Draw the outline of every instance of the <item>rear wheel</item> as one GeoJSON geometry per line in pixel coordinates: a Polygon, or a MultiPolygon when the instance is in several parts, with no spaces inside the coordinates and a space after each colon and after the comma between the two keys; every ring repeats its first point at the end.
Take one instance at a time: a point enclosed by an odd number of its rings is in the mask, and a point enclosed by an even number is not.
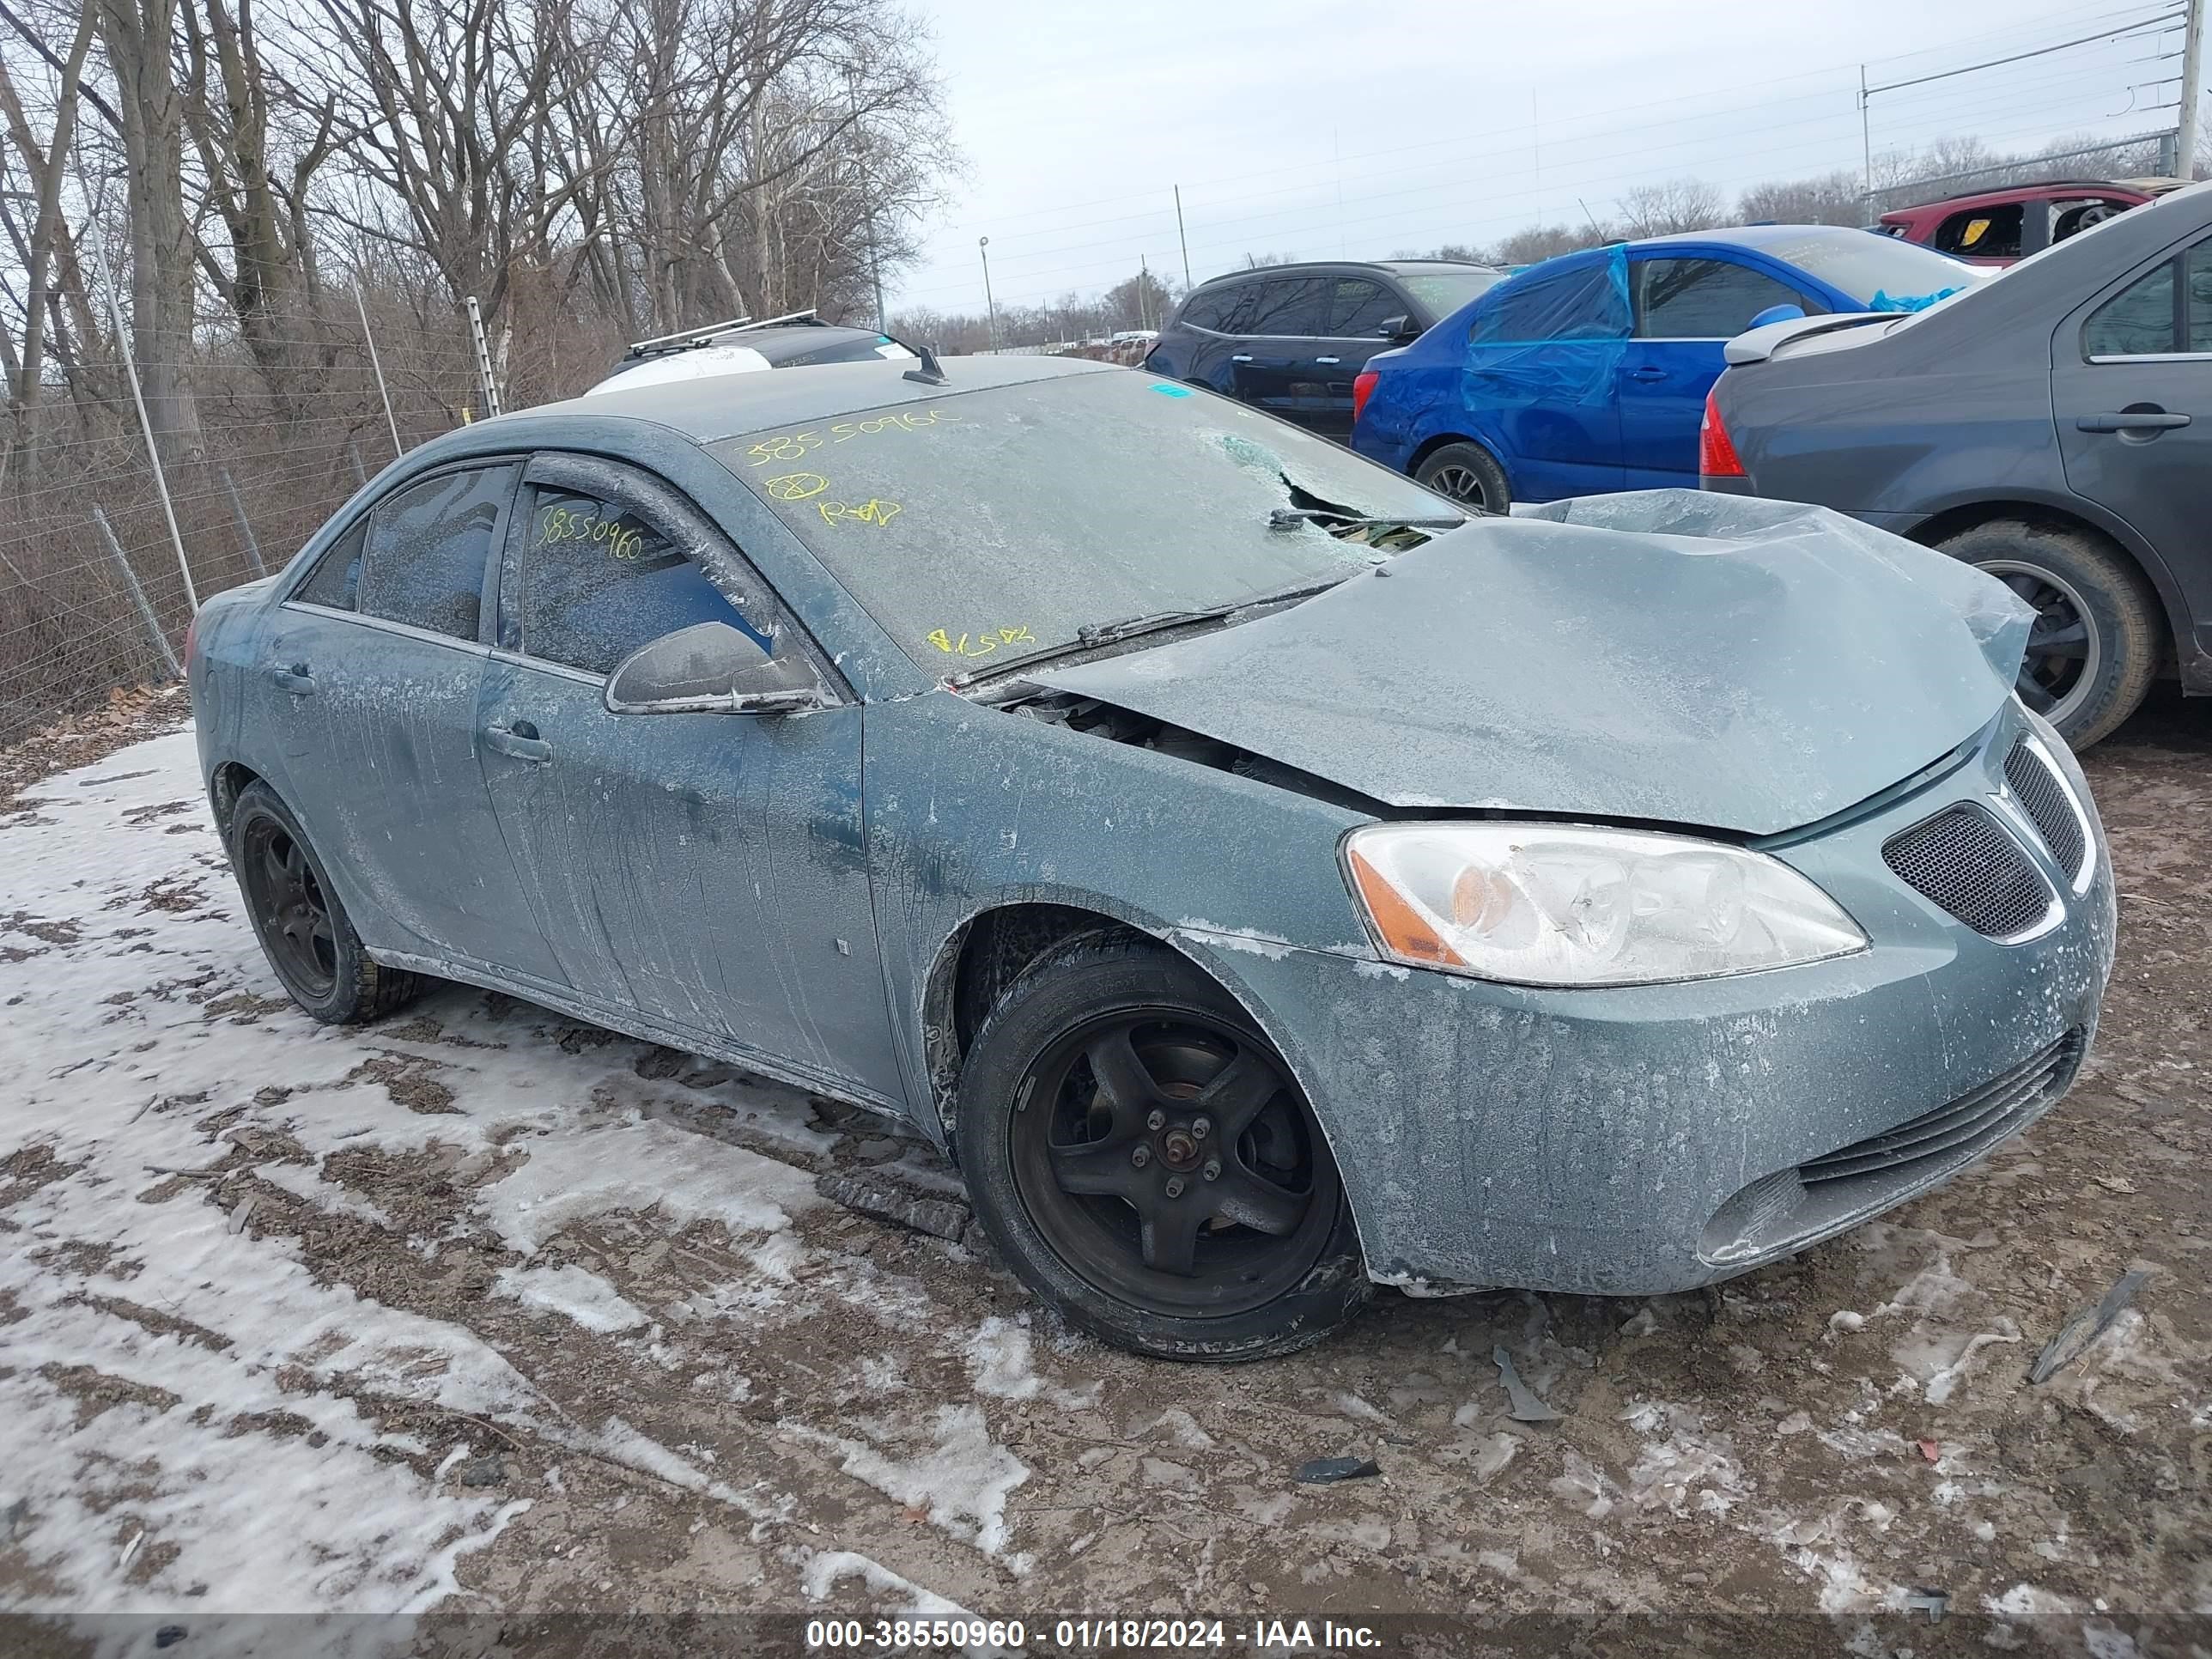
{"type": "Polygon", "coordinates": [[[1339,1175],[1313,1112],[1283,1061],[1233,999],[1182,958],[1156,945],[1092,940],[1060,949],[1014,981],[977,1035],[963,1074],[959,1138],[962,1161],[979,1217],[1002,1255],[1030,1288],[1077,1324],[1122,1347],[1156,1357],[1225,1362],[1280,1355],[1315,1342],[1351,1316],[1371,1293],[1339,1175]]]}
{"type": "Polygon", "coordinates": [[[381,965],[368,957],[330,884],[324,867],[289,809],[268,786],[257,781],[240,792],[233,810],[230,853],[246,908],[272,969],[292,998],[315,1019],[331,1024],[362,1024],[392,1012],[418,994],[424,983],[419,975],[381,965]]]}
{"type": "Polygon", "coordinates": [[[1504,471],[1495,459],[1479,444],[1464,441],[1444,445],[1422,459],[1413,473],[1418,483],[1455,501],[1494,513],[1505,513],[1510,506],[1510,487],[1504,471]]]}
{"type": "Polygon", "coordinates": [[[2110,544],[2093,532],[1998,519],[1966,531],[1942,543],[1942,550],[1978,567],[2003,583],[2037,611],[2016,687],[2023,702],[2051,722],[2075,750],[2085,750],[2114,731],[2142,703],[2155,675],[2161,648],[2158,602],[2138,571],[2110,544]]]}

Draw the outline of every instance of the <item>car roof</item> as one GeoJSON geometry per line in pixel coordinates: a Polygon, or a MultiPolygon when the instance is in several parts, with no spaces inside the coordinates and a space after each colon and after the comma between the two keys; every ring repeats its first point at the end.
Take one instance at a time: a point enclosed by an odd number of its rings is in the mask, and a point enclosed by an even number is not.
{"type": "Polygon", "coordinates": [[[2049,197],[2087,192],[2117,192],[2141,197],[2151,194],[2140,181],[2118,180],[2055,180],[2000,187],[1934,199],[1895,210],[1882,216],[1885,222],[1912,217],[1923,213],[1948,213],[1987,205],[2003,205],[2049,197]]]}
{"type": "Polygon", "coordinates": [[[1867,236],[1874,233],[1862,228],[1823,225],[1778,223],[1723,228],[1633,240],[1625,245],[1631,248],[1643,250],[1719,245],[1762,251],[1781,242],[1801,243],[1808,234],[1841,239],[1867,236]]]}
{"type": "Polygon", "coordinates": [[[1200,282],[1192,291],[1242,279],[1338,272],[1382,272],[1393,275],[1414,275],[1456,270],[1500,270],[1504,267],[1472,261],[1431,259],[1375,261],[1327,260],[1293,262],[1224,272],[1200,282]]]}
{"type": "Polygon", "coordinates": [[[973,391],[1041,381],[1080,374],[1135,372],[1084,359],[1020,356],[939,358],[947,384],[937,386],[906,378],[921,366],[914,358],[787,367],[772,373],[734,374],[597,392],[587,397],[532,407],[477,423],[477,430],[496,429],[501,423],[565,416],[632,419],[670,429],[702,445],[770,428],[830,420],[869,409],[939,400],[973,391]]]}

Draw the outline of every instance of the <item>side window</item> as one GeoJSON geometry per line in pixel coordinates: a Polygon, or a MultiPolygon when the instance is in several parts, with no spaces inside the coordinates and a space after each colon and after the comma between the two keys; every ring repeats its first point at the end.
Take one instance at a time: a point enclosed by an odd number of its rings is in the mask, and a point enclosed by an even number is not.
{"type": "Polygon", "coordinates": [[[366,559],[359,586],[358,610],[366,614],[473,641],[477,638],[485,568],[517,472],[510,465],[441,474],[388,497],[371,513],[366,559]]]}
{"type": "Polygon", "coordinates": [[[1231,319],[1246,289],[1243,285],[1230,284],[1216,289],[1204,289],[1192,295],[1177,320],[1188,325],[1218,332],[1230,331],[1231,319]]]}
{"type": "Polygon", "coordinates": [[[1340,279],[1335,282],[1327,332],[1336,337],[1371,337],[1390,317],[1411,314],[1409,307],[1381,284],[1363,279],[1340,279]]]}
{"type": "Polygon", "coordinates": [[[1249,316],[1241,321],[1235,331],[1256,336],[1320,337],[1324,331],[1328,285],[1323,279],[1314,277],[1290,277],[1270,280],[1256,285],[1260,293],[1249,316]]]}
{"type": "MultiPolygon", "coordinates": [[[[1948,216],[1937,228],[1933,240],[1938,252],[1970,258],[2018,258],[2021,252],[2024,217],[2023,205],[2016,203],[1965,210],[1948,216]]],[[[2038,211],[2048,210],[2044,204],[2037,203],[2038,211]]]]}
{"type": "Polygon", "coordinates": [[[1606,262],[1596,260],[1528,283],[1518,280],[1494,290],[1478,306],[1470,331],[1471,345],[1514,345],[1554,341],[1595,341],[1626,338],[1629,326],[1606,262]]]}
{"type": "Polygon", "coordinates": [[[1746,331],[1753,317],[1769,307],[1784,304],[1797,305],[1810,313],[1820,307],[1788,285],[1748,267],[1723,261],[1704,259],[1652,258],[1634,265],[1638,337],[1662,339],[1731,337],[1746,331]]]}
{"type": "Polygon", "coordinates": [[[321,556],[308,578],[290,597],[297,600],[349,611],[356,609],[362,568],[367,522],[365,519],[356,524],[321,556]]]}
{"type": "Polygon", "coordinates": [[[2195,244],[2185,255],[2189,334],[2187,349],[2197,353],[2212,353],[2212,238],[2195,244]]]}
{"type": "Polygon", "coordinates": [[[745,621],[702,569],[649,524],[617,502],[564,489],[534,484],[529,489],[520,572],[520,650],[526,655],[597,674],[608,674],[638,648],[665,635],[702,622],[720,621],[739,628],[771,650],[769,638],[745,621]]]}
{"type": "MultiPolygon", "coordinates": [[[[2170,259],[2136,280],[2093,312],[2083,329],[2083,354],[2088,357],[2128,356],[2174,352],[2179,337],[2176,281],[2177,261],[2170,259]]],[[[2193,278],[2203,281],[2205,248],[2202,245],[2190,252],[2193,278]]]]}

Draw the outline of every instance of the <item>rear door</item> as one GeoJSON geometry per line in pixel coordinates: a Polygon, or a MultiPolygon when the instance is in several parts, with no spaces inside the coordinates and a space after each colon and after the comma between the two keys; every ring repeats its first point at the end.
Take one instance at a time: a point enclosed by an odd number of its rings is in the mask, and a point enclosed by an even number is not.
{"type": "Polygon", "coordinates": [[[1618,370],[1621,451],[1625,488],[1698,487],[1698,433],[1705,397],[1723,368],[1726,342],[1746,330],[1758,313],[1778,305],[1796,305],[1810,315],[1826,309],[1818,300],[1753,264],[1711,255],[1642,257],[1632,252],[1629,270],[1634,307],[1634,333],[1618,370]]]}
{"type": "Polygon", "coordinates": [[[502,839],[476,753],[475,704],[488,648],[481,636],[495,563],[491,557],[514,493],[520,465],[475,463],[441,471],[392,491],[330,549],[280,609],[260,672],[278,704],[294,807],[336,879],[362,890],[402,934],[365,938],[373,947],[432,957],[459,957],[557,983],[560,980],[502,839]]]}
{"type": "Polygon", "coordinates": [[[665,634],[710,619],[741,628],[773,653],[803,656],[833,698],[842,696],[833,671],[735,548],[680,494],[649,475],[596,459],[550,453],[532,460],[504,556],[497,645],[485,673],[477,719],[492,799],[547,936],[571,981],[593,996],[660,1023],[787,1062],[804,1073],[900,1099],[861,834],[861,706],[849,700],[806,715],[611,714],[604,705],[605,678],[631,653],[665,634]]]}
{"type": "Polygon", "coordinates": [[[2061,323],[2052,339],[2052,405],[2068,486],[2126,522],[2160,554],[2183,592],[2203,648],[2212,649],[2212,553],[2207,553],[2207,523],[2212,521],[2212,235],[2203,237],[2119,278],[2061,323]]]}
{"type": "Polygon", "coordinates": [[[1181,310],[1161,346],[1152,355],[1151,362],[1181,378],[1232,397],[1237,394],[1236,356],[1248,353],[1237,332],[1255,296],[1250,284],[1224,284],[1194,295],[1181,310]]]}
{"type": "Polygon", "coordinates": [[[1631,332],[1631,307],[1613,259],[1601,255],[1516,279],[1486,295],[1474,309],[1462,377],[1463,420],[1441,411],[1442,428],[1496,446],[1508,471],[1513,500],[1539,501],[1622,489],[1620,426],[1616,370],[1631,332]]]}
{"type": "Polygon", "coordinates": [[[1386,320],[1412,313],[1411,304],[1382,283],[1366,277],[1347,276],[1330,280],[1324,333],[1313,360],[1322,396],[1310,423],[1317,432],[1339,441],[1348,441],[1352,426],[1352,381],[1371,356],[1392,343],[1378,331],[1386,320]]]}
{"type": "Polygon", "coordinates": [[[1267,277],[1258,282],[1255,298],[1243,319],[1240,350],[1233,356],[1239,397],[1260,408],[1314,429],[1322,429],[1328,418],[1329,395],[1322,356],[1331,355],[1323,338],[1332,284],[1328,278],[1308,275],[1267,277]]]}

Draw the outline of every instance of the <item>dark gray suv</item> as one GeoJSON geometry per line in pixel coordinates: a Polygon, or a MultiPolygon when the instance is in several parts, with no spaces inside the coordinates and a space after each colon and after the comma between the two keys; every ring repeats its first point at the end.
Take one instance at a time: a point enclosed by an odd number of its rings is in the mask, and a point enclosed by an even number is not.
{"type": "Polygon", "coordinates": [[[2212,185],[2199,185],[2112,219],[2010,268],[1998,278],[1912,316],[1817,317],[1771,325],[1730,343],[1728,368],[1708,398],[1699,464],[1704,488],[1826,504],[1971,562],[2002,579],[2039,611],[2018,690],[2079,749],[2102,738],[2133,712],[2161,669],[2177,673],[2187,693],[2212,696],[2212,185]]]}
{"type": "Polygon", "coordinates": [[[1450,260],[1411,259],[1382,263],[1325,262],[1261,267],[1210,279],[1187,294],[1142,366],[1155,374],[1206,387],[1347,443],[1354,419],[1354,382],[1374,353],[1412,342],[1436,323],[1505,277],[1503,269],[1450,260]]]}

